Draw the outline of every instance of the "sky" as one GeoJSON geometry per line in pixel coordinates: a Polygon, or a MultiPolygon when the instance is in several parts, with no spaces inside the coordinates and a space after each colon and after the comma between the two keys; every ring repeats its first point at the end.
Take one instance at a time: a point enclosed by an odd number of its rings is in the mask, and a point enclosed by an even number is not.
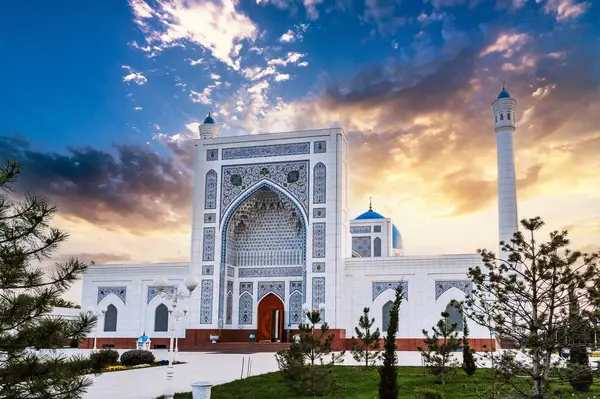
{"type": "Polygon", "coordinates": [[[350,214],[355,216],[366,210],[371,196],[374,210],[392,219],[403,235],[406,254],[472,253],[478,248],[496,248],[498,239],[495,135],[491,105],[504,85],[517,101],[517,128],[514,139],[520,219],[540,216],[547,222],[544,232],[568,229],[574,248],[589,252],[600,249],[600,21],[600,3],[590,0],[202,0],[14,2],[0,14],[1,93],[0,100],[0,158],[18,158],[24,165],[17,191],[42,195],[59,208],[52,225],[68,231],[70,238],[55,255],[58,262],[72,256],[98,263],[189,261],[192,190],[192,139],[210,108],[224,136],[342,126],[350,141],[350,214]]]}

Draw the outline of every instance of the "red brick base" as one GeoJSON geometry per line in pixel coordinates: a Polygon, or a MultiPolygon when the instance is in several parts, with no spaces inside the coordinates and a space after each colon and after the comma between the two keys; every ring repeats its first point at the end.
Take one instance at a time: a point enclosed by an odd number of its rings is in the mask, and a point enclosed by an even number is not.
{"type": "MultiPolygon", "coordinates": [[[[190,329],[186,331],[185,338],[180,338],[178,342],[178,346],[180,350],[191,350],[203,348],[210,343],[209,336],[215,334],[220,336],[219,342],[226,343],[248,343],[250,333],[256,334],[256,330],[234,330],[190,329]]],[[[102,348],[106,345],[111,345],[116,349],[135,349],[135,345],[137,337],[133,338],[97,338],[97,347],[102,348]]],[[[346,338],[346,329],[331,329],[329,332],[335,335],[332,345],[332,349],[336,351],[347,350],[351,349],[353,341],[351,338],[346,338]]],[[[423,338],[400,338],[395,340],[397,348],[401,351],[416,351],[419,346],[424,346],[423,338]]],[[[499,347],[494,339],[481,339],[473,338],[469,340],[470,346],[477,351],[494,350],[499,347]]],[[[152,349],[158,346],[169,347],[169,339],[165,338],[154,338],[150,337],[152,341],[152,349]]],[[[79,348],[89,349],[93,348],[93,337],[80,341],[79,348]]],[[[281,342],[290,342],[292,336],[298,332],[298,330],[284,330],[284,335],[281,342]]],[[[383,346],[383,339],[380,344],[383,346]]]]}

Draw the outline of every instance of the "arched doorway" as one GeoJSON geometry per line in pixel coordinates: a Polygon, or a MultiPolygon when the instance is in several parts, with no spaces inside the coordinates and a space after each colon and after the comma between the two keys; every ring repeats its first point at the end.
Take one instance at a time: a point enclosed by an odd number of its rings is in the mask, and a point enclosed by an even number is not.
{"type": "Polygon", "coordinates": [[[257,338],[259,342],[264,341],[277,342],[282,340],[284,313],[284,305],[281,299],[272,293],[265,296],[258,305],[257,334],[257,338]]]}

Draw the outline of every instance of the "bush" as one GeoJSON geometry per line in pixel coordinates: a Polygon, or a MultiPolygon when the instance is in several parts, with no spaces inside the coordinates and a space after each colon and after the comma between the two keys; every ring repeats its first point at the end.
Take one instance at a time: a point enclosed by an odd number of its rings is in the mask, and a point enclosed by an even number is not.
{"type": "Polygon", "coordinates": [[[121,363],[126,366],[131,366],[143,364],[152,364],[155,360],[154,356],[150,351],[138,350],[130,350],[125,352],[121,356],[121,363]]]}
{"type": "Polygon", "coordinates": [[[579,345],[571,348],[570,361],[570,368],[571,376],[569,380],[570,385],[578,392],[589,392],[590,387],[593,383],[593,375],[589,365],[589,361],[586,347],[583,345],[579,345]]]}
{"type": "Polygon", "coordinates": [[[112,349],[102,349],[102,350],[91,352],[90,357],[91,369],[95,371],[101,370],[111,365],[115,365],[119,359],[119,355],[117,351],[112,349]]]}
{"type": "Polygon", "coordinates": [[[432,389],[424,388],[420,388],[415,390],[416,396],[416,398],[421,399],[444,399],[444,395],[440,392],[436,390],[432,389]]]}

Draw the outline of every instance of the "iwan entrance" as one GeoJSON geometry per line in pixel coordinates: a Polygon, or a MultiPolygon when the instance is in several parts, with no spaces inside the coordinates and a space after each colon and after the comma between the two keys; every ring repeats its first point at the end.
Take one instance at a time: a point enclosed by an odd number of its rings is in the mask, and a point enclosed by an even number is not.
{"type": "Polygon", "coordinates": [[[257,325],[258,329],[257,334],[257,338],[259,342],[282,342],[284,312],[284,305],[280,298],[271,293],[265,296],[258,305],[258,316],[257,325]]]}

